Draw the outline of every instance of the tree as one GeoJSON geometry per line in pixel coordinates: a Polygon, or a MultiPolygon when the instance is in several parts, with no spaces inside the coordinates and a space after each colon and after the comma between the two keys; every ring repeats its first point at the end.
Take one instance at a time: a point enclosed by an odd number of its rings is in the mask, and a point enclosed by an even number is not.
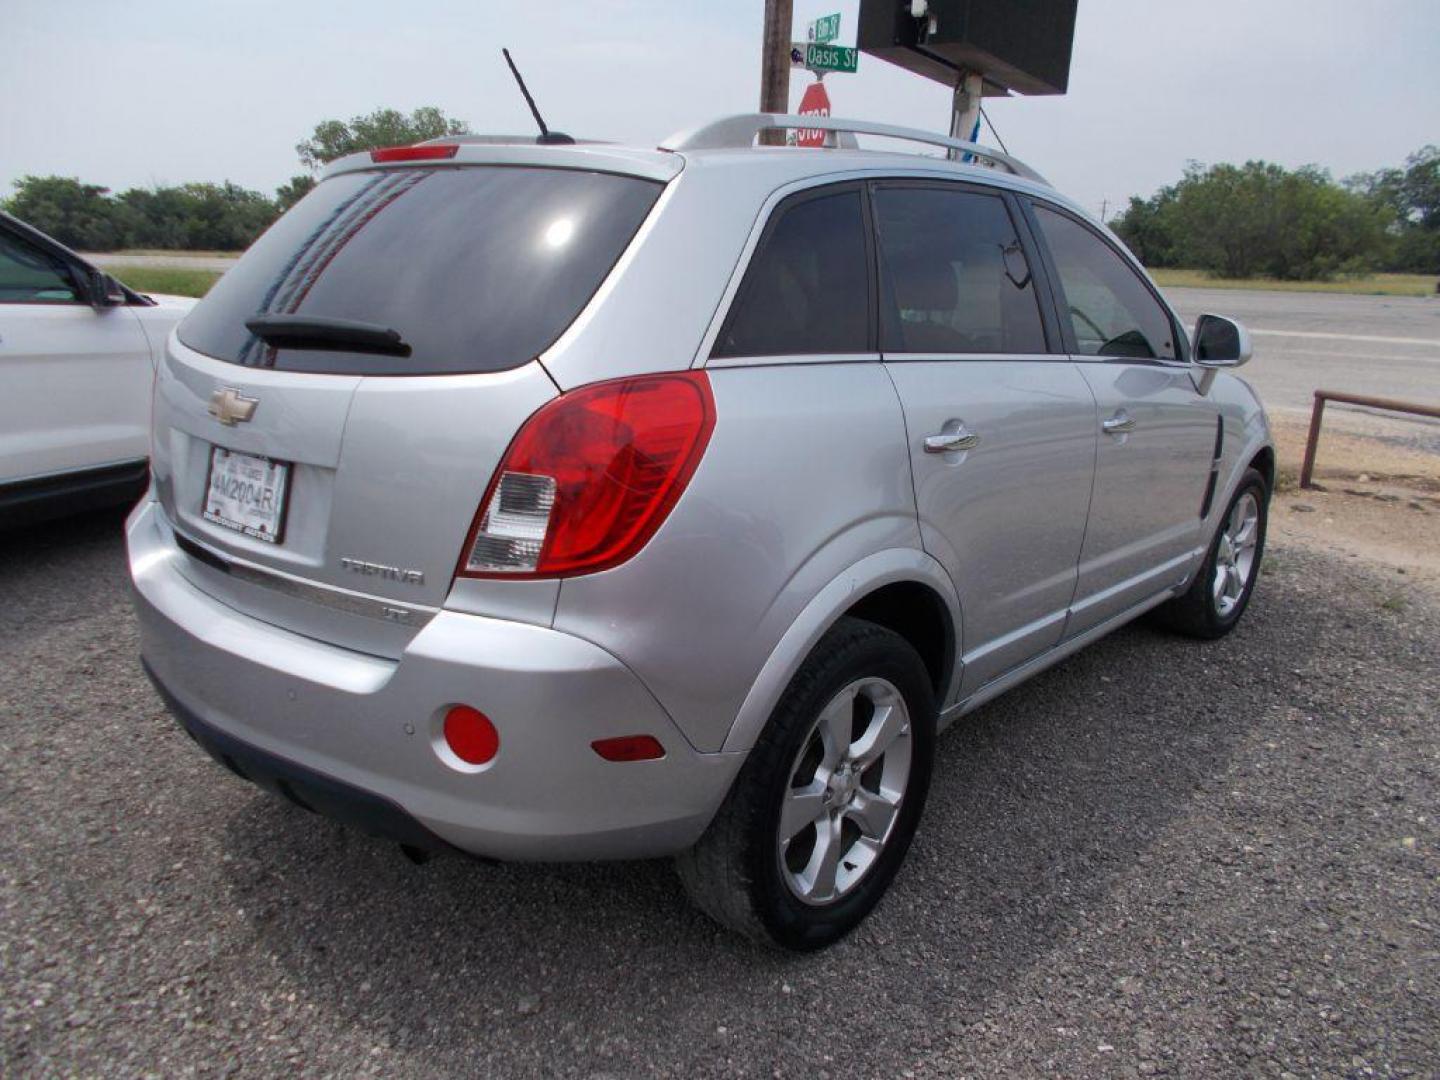
{"type": "Polygon", "coordinates": [[[1391,242],[1387,269],[1440,274],[1440,147],[1429,145],[1409,156],[1403,169],[1391,168],[1352,177],[1345,182],[1347,187],[1390,215],[1388,230],[1391,242]]]}
{"type": "Polygon", "coordinates": [[[184,249],[189,246],[186,223],[187,211],[186,200],[180,188],[158,186],[152,189],[135,188],[126,191],[118,197],[125,209],[130,226],[129,230],[134,246],[164,249],[184,249]]]}
{"type": "Polygon", "coordinates": [[[1111,222],[1112,229],[1144,265],[1152,267],[1170,267],[1178,265],[1178,238],[1174,232],[1173,207],[1177,190],[1173,185],[1162,189],[1148,200],[1132,196],[1126,209],[1111,222]]]}
{"type": "Polygon", "coordinates": [[[270,224],[277,215],[275,204],[261,193],[246,189],[227,181],[223,184],[199,183],[186,184],[178,189],[184,206],[186,247],[193,249],[239,250],[249,246],[270,224]]]}
{"type": "Polygon", "coordinates": [[[82,183],[76,178],[53,176],[26,176],[15,182],[16,192],[5,204],[6,211],[68,246],[79,250],[106,251],[125,246],[129,241],[124,214],[103,186],[82,183]]]}
{"type": "Polygon", "coordinates": [[[1326,171],[1310,166],[1292,171],[1271,163],[1252,161],[1241,166],[1224,164],[1207,167],[1191,162],[1181,180],[1146,200],[1134,199],[1113,227],[1148,265],[1192,266],[1230,279],[1261,275],[1287,280],[1311,280],[1372,269],[1384,261],[1388,245],[1386,227],[1393,217],[1377,200],[1336,184],[1326,171]]]}
{"type": "Polygon", "coordinates": [[[325,164],[346,154],[388,146],[406,145],[448,135],[466,134],[470,130],[465,122],[447,118],[440,108],[428,106],[419,108],[408,115],[393,109],[380,109],[364,116],[355,116],[349,121],[327,120],[317,124],[311,136],[295,146],[301,162],[313,173],[325,164]]]}
{"type": "Polygon", "coordinates": [[[301,174],[293,177],[287,182],[276,189],[275,203],[279,212],[283,213],[287,211],[316,186],[317,182],[313,176],[306,174],[301,174]]]}

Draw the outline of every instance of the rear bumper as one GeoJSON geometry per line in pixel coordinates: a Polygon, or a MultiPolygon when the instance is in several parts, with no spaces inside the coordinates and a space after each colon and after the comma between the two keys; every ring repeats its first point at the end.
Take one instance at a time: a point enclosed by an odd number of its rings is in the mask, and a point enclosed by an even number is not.
{"type": "Polygon", "coordinates": [[[614,657],[588,641],[540,627],[443,610],[418,632],[398,660],[373,657],[303,637],[228,608],[199,589],[184,575],[186,561],[155,502],[139,505],[126,526],[145,665],[180,721],[217,760],[228,758],[244,777],[338,819],[417,847],[451,846],[492,858],[552,860],[647,857],[673,853],[695,843],[723,799],[745,755],[697,753],[638,679],[614,657]],[[500,733],[500,754],[487,766],[462,771],[442,756],[441,720],[449,705],[467,703],[488,714],[500,733]],[[667,756],[651,762],[609,763],[589,747],[595,739],[641,733],[656,736],[667,756]]]}
{"type": "Polygon", "coordinates": [[[389,800],[336,780],[241,741],[207,723],[174,696],[142,658],[142,664],[158,693],[183,728],[214,760],[240,777],[305,809],[316,812],[375,836],[428,851],[442,850],[450,846],[389,800]]]}

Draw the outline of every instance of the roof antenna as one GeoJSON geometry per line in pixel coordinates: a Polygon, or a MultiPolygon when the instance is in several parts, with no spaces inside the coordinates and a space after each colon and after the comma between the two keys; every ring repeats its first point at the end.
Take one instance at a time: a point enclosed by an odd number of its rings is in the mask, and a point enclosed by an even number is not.
{"type": "Polygon", "coordinates": [[[532,97],[507,48],[502,48],[502,53],[532,113],[541,133],[536,141],[538,144],[571,145],[575,143],[575,139],[568,135],[560,132],[552,132],[545,123],[532,97]]]}

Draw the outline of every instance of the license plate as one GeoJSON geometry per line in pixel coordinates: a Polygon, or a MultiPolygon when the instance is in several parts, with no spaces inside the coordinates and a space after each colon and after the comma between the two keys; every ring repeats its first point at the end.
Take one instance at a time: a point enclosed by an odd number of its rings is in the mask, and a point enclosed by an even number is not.
{"type": "Polygon", "coordinates": [[[209,472],[203,510],[205,520],[270,543],[277,543],[282,539],[288,490],[288,464],[263,457],[236,452],[218,446],[211,448],[209,472]]]}

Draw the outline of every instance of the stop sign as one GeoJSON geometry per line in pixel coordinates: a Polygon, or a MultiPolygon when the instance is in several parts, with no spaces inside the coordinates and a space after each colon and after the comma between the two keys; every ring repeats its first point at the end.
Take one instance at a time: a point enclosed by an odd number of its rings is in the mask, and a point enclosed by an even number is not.
{"type": "MultiPolygon", "coordinates": [[[[799,115],[805,116],[809,115],[827,117],[831,116],[831,104],[822,82],[818,80],[806,88],[797,111],[799,115]]],[[[823,147],[826,132],[819,129],[799,129],[796,133],[796,145],[803,147],[823,147]]]]}

